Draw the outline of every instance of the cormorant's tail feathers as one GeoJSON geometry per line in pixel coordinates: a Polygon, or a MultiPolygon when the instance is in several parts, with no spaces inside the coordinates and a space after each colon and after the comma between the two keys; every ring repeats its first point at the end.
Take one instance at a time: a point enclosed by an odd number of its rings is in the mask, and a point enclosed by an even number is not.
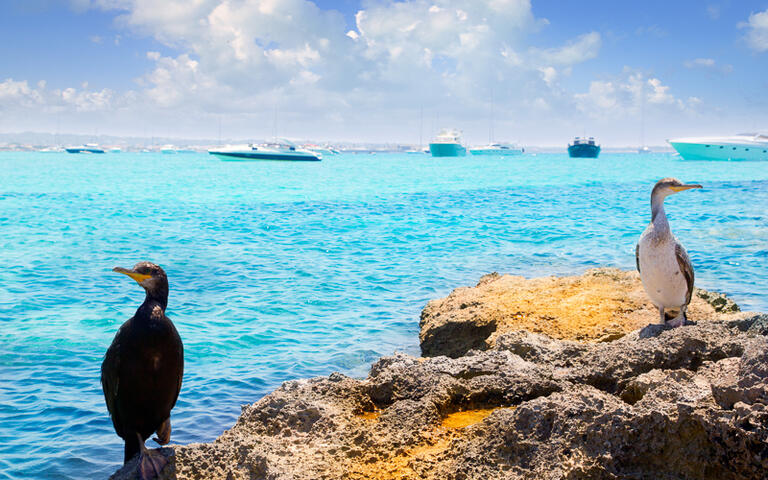
{"type": "Polygon", "coordinates": [[[157,435],[154,439],[157,443],[161,445],[165,445],[169,443],[171,434],[171,426],[170,417],[166,419],[156,431],[157,435]]]}

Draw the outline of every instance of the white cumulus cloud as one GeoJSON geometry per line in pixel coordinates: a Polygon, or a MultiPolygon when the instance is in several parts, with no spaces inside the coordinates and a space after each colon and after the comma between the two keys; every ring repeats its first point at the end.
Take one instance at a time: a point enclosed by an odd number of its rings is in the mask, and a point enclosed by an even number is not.
{"type": "Polygon", "coordinates": [[[768,10],[751,14],[747,22],[742,23],[738,26],[747,30],[745,39],[750,47],[757,52],[763,52],[768,50],[768,10]]]}

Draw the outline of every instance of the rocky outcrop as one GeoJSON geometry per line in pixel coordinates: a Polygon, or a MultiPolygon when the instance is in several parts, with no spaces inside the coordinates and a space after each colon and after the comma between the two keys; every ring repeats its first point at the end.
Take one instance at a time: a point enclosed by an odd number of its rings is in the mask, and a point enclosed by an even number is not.
{"type": "MultiPolygon", "coordinates": [[[[444,355],[422,358],[400,354],[382,358],[372,366],[367,379],[355,379],[336,373],[327,377],[288,382],[254,404],[245,406],[236,424],[212,443],[170,447],[160,450],[171,460],[161,478],[186,479],[347,479],[448,480],[471,479],[763,479],[768,468],[768,315],[742,314],[723,315],[712,310],[712,318],[699,317],[697,324],[673,329],[660,325],[646,325],[606,342],[578,341],[523,329],[495,329],[493,340],[454,359],[444,355]]],[[[114,479],[135,479],[135,459],[114,475],[114,479]]],[[[484,299],[473,307],[482,311],[484,299]]]]}
{"type": "MultiPolygon", "coordinates": [[[[581,276],[532,278],[494,274],[484,276],[475,287],[456,288],[447,298],[430,301],[422,312],[420,324],[420,339],[422,356],[444,355],[458,357],[473,349],[485,350],[492,347],[499,336],[507,332],[521,330],[545,334],[553,338],[583,341],[610,341],[651,323],[659,323],[658,311],[647,298],[637,273],[610,268],[591,269],[581,276]]],[[[697,289],[688,310],[688,318],[693,321],[718,318],[738,311],[738,306],[724,295],[697,289]]]]}
{"type": "MultiPolygon", "coordinates": [[[[171,460],[164,478],[191,479],[457,479],[480,478],[534,479],[599,478],[681,478],[760,479],[768,469],[768,339],[758,330],[768,319],[764,314],[731,321],[705,321],[676,329],[654,328],[638,331],[610,343],[576,343],[527,332],[513,332],[499,337],[493,348],[454,359],[447,357],[417,358],[401,354],[383,358],[373,365],[368,379],[358,380],[335,374],[325,378],[289,382],[256,403],[245,407],[236,425],[212,443],[164,448],[171,460]]],[[[133,478],[135,465],[131,463],[113,478],[133,478]]]]}

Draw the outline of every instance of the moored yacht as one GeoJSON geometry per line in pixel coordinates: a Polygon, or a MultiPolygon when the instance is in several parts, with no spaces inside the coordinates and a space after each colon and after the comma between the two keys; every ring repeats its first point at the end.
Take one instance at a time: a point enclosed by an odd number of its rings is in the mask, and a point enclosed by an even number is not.
{"type": "Polygon", "coordinates": [[[668,140],[670,144],[684,160],[768,160],[768,134],[746,133],[731,136],[713,137],[691,137],[668,140]]]}
{"type": "Polygon", "coordinates": [[[69,147],[65,149],[67,153],[92,154],[103,154],[105,153],[104,149],[100,148],[97,144],[89,143],[84,145],[73,147],[69,147]]]}
{"type": "Polygon", "coordinates": [[[467,152],[465,147],[462,145],[461,132],[455,129],[443,129],[429,145],[429,149],[433,157],[452,157],[465,156],[467,152]]]}
{"type": "Polygon", "coordinates": [[[469,148],[472,155],[508,156],[522,155],[524,153],[524,149],[515,144],[501,143],[492,143],[488,145],[469,148]]]}
{"type": "Polygon", "coordinates": [[[298,148],[291,142],[287,140],[280,140],[261,145],[252,144],[236,146],[231,146],[209,150],[209,154],[216,156],[222,160],[231,161],[265,160],[284,161],[321,161],[322,155],[314,151],[298,148]]]}
{"type": "Polygon", "coordinates": [[[573,143],[568,145],[568,153],[571,158],[597,158],[601,150],[600,144],[599,146],[593,137],[584,138],[580,137],[575,137],[573,143]]]}

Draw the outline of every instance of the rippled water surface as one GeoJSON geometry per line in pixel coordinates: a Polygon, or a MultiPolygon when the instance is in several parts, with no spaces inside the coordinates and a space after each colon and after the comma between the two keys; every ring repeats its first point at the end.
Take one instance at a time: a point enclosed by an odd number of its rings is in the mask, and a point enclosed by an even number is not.
{"type": "Polygon", "coordinates": [[[206,155],[109,154],[101,156],[54,154],[4,153],[0,155],[0,398],[0,478],[104,478],[122,463],[122,442],[113,432],[99,385],[101,358],[120,324],[131,316],[144,297],[142,290],[128,278],[111,272],[113,266],[131,266],[139,260],[151,260],[165,267],[172,287],[168,310],[185,343],[186,369],[181,396],[173,414],[173,442],[210,441],[236,420],[241,404],[253,402],[286,380],[338,371],[362,377],[373,360],[396,350],[418,354],[418,314],[425,303],[494,270],[526,275],[575,274],[595,265],[634,268],[634,245],[649,218],[649,190],[658,177],[671,176],[704,184],[705,190],[684,193],[666,201],[674,232],[686,246],[695,265],[698,285],[729,293],[745,309],[768,310],[768,164],[756,162],[683,162],[666,155],[602,154],[599,160],[572,160],[563,155],[541,155],[510,159],[481,158],[433,159],[423,155],[344,155],[328,157],[321,163],[224,163],[206,155]]]}

